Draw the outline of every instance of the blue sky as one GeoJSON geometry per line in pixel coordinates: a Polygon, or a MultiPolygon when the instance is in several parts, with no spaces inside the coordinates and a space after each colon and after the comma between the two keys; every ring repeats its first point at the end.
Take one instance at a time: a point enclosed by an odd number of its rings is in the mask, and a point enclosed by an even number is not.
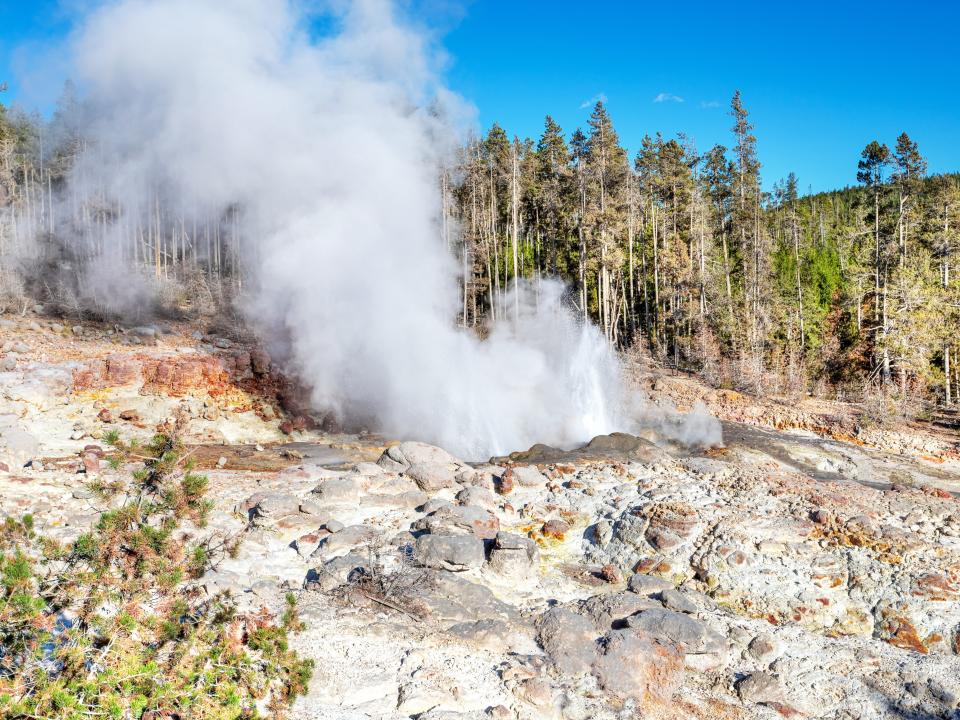
{"type": "MultiPolygon", "coordinates": [[[[728,100],[739,87],[756,128],[766,186],[794,170],[803,189],[822,190],[854,183],[857,155],[874,137],[891,145],[902,130],[919,142],[933,172],[960,170],[960,6],[952,2],[831,2],[775,3],[767,2],[713,3],[613,2],[603,3],[476,0],[462,5],[445,0],[408,0],[419,21],[436,29],[448,54],[447,83],[476,106],[481,129],[498,120],[510,134],[536,137],[550,112],[567,132],[586,123],[593,99],[605,97],[614,123],[632,157],[644,133],[687,134],[704,150],[718,142],[729,144],[728,100]]],[[[20,100],[28,105],[48,104],[51,80],[64,72],[48,59],[38,63],[37,47],[54,47],[69,27],[57,0],[0,0],[0,78],[11,85],[2,101],[20,100]]]]}

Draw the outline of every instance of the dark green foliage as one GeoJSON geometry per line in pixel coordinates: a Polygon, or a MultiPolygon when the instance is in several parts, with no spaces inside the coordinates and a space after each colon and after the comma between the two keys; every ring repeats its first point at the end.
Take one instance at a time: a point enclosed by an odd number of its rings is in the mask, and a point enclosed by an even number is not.
{"type": "MultiPolygon", "coordinates": [[[[166,716],[238,720],[258,717],[257,703],[265,700],[270,717],[282,717],[295,696],[305,691],[313,666],[288,649],[287,632],[300,629],[292,594],[279,624],[266,614],[239,618],[227,597],[208,598],[183,580],[204,574],[215,552],[208,544],[186,545],[174,533],[183,520],[201,521],[210,507],[205,499],[206,478],[181,470],[178,425],[154,439],[132,497],[120,507],[103,514],[94,530],[79,537],[69,548],[60,548],[36,535],[29,515],[18,521],[8,518],[0,530],[0,718],[75,720],[88,717],[139,718],[147,711],[166,716]]],[[[113,438],[113,445],[128,452],[130,447],[113,438]]]]}

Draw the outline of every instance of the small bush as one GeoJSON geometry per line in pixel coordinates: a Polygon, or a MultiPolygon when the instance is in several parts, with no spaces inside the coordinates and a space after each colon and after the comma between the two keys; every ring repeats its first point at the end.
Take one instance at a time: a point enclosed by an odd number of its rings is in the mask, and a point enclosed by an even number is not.
{"type": "MultiPolygon", "coordinates": [[[[313,666],[288,648],[287,632],[301,628],[292,595],[279,623],[264,612],[254,617],[240,616],[227,596],[207,597],[184,579],[200,577],[218,554],[233,550],[233,543],[184,545],[175,532],[184,520],[201,525],[209,509],[206,478],[180,469],[179,422],[150,443],[142,470],[135,475],[134,489],[122,506],[102,514],[94,530],[79,537],[71,546],[62,547],[35,534],[32,517],[6,520],[0,529],[0,718],[78,720],[94,717],[128,719],[180,717],[234,720],[284,716],[295,696],[305,691],[313,666]]],[[[134,450],[114,436],[112,443],[128,460],[134,450]]]]}

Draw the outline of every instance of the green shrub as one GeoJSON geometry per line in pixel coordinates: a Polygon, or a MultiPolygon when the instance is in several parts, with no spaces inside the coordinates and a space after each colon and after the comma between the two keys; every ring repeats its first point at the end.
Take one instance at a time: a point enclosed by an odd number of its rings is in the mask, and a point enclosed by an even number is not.
{"type": "MultiPolygon", "coordinates": [[[[185,519],[201,525],[210,509],[205,477],[182,470],[179,423],[148,444],[143,468],[134,475],[134,491],[121,507],[102,514],[94,530],[79,537],[71,546],[62,547],[35,534],[32,517],[6,520],[0,528],[0,718],[78,720],[95,717],[137,720],[145,716],[235,720],[283,716],[295,697],[306,690],[313,666],[289,649],[287,633],[300,628],[292,594],[280,622],[267,615],[241,616],[227,596],[208,597],[183,579],[201,577],[218,552],[230,552],[236,545],[224,543],[217,550],[204,543],[188,546],[175,539],[175,531],[185,519]]],[[[144,450],[111,437],[111,444],[127,459],[144,450]]]]}

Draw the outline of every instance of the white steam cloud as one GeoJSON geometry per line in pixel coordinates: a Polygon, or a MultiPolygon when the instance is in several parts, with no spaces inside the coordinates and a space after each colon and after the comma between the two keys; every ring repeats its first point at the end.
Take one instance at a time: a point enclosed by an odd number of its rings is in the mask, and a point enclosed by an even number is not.
{"type": "Polygon", "coordinates": [[[74,36],[75,68],[85,111],[83,134],[91,141],[73,174],[74,194],[98,192],[115,212],[109,228],[101,228],[101,277],[92,276],[95,285],[113,285],[115,303],[136,303],[136,283],[117,282],[122,235],[149,221],[157,196],[188,226],[200,218],[231,216],[254,284],[246,289],[246,311],[265,337],[283,339],[289,363],[312,388],[314,404],[392,435],[430,440],[472,459],[504,453],[539,442],[568,445],[601,433],[631,429],[630,410],[616,358],[596,330],[582,326],[561,305],[559,284],[521,285],[514,311],[482,341],[453,324],[458,301],[458,267],[443,245],[439,228],[438,166],[456,142],[465,105],[439,83],[434,55],[424,35],[401,22],[388,0],[363,0],[335,6],[330,32],[313,39],[305,6],[292,0],[123,0],[102,5],[84,18],[74,36]]]}

